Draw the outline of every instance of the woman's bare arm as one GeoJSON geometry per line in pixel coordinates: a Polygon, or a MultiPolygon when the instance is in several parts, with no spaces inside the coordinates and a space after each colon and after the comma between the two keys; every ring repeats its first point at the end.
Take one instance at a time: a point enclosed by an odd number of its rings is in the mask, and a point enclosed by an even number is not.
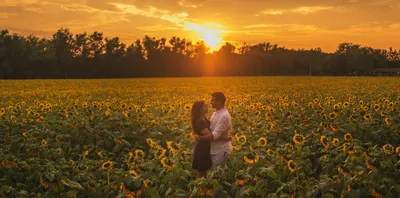
{"type": "MultiPolygon", "coordinates": [[[[203,140],[210,141],[208,140],[213,140],[214,138],[213,139],[213,134],[210,132],[208,128],[206,128],[201,131],[202,136],[197,136],[197,138],[196,139],[201,141],[203,140]]],[[[229,137],[222,137],[216,141],[220,140],[225,141],[229,141],[233,138],[231,136],[229,137]]]]}

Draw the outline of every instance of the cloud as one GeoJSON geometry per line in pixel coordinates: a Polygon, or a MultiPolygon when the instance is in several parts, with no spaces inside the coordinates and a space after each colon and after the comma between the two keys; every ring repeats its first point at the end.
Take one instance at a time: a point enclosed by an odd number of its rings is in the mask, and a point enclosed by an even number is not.
{"type": "Polygon", "coordinates": [[[202,5],[198,5],[190,3],[189,3],[185,0],[179,0],[177,3],[179,6],[189,8],[197,8],[201,6],[202,5]]]}
{"type": "Polygon", "coordinates": [[[175,27],[169,26],[158,24],[154,25],[146,26],[144,26],[139,27],[135,28],[143,31],[154,31],[152,32],[159,31],[176,30],[179,28],[175,27]]]}
{"type": "Polygon", "coordinates": [[[304,14],[310,14],[326,10],[331,10],[338,9],[334,7],[320,6],[300,6],[302,7],[298,7],[291,9],[271,9],[265,10],[260,12],[260,14],[265,15],[281,15],[289,13],[304,14]]]}
{"type": "Polygon", "coordinates": [[[321,29],[313,25],[295,24],[256,24],[254,25],[249,25],[244,27],[244,28],[249,29],[264,29],[264,31],[269,29],[271,31],[281,30],[294,31],[301,31],[314,32],[321,29]]]}
{"type": "Polygon", "coordinates": [[[19,15],[15,13],[0,13],[0,19],[7,19],[14,16],[15,16],[19,15]]]}

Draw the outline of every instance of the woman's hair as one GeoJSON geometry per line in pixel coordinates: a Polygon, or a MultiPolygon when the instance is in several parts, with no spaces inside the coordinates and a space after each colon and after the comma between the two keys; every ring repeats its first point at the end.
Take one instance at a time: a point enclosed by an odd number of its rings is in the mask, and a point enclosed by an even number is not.
{"type": "Polygon", "coordinates": [[[202,107],[206,104],[205,103],[204,101],[197,101],[193,103],[191,110],[191,122],[193,133],[195,129],[195,124],[197,120],[201,119],[201,111],[202,107]]]}

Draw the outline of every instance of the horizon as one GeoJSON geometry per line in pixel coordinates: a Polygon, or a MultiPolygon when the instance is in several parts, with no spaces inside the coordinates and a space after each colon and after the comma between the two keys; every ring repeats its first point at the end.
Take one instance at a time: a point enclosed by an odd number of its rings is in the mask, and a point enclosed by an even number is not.
{"type": "Polygon", "coordinates": [[[290,0],[265,2],[257,1],[193,0],[168,0],[159,2],[154,0],[140,1],[116,0],[103,0],[99,1],[87,0],[60,1],[12,0],[6,0],[0,7],[0,23],[1,29],[7,29],[11,32],[26,36],[30,34],[40,37],[50,38],[60,27],[68,28],[74,34],[86,32],[90,33],[95,31],[103,32],[105,37],[119,37],[122,42],[129,45],[137,39],[141,40],[146,35],[157,38],[170,38],[174,36],[187,39],[195,43],[203,39],[212,51],[217,51],[226,41],[237,46],[242,46],[245,42],[252,45],[263,42],[269,42],[288,49],[302,49],[321,48],[323,52],[331,53],[335,51],[340,43],[353,43],[378,49],[400,49],[400,40],[396,39],[400,30],[400,1],[392,0],[381,1],[375,0],[341,0],[326,2],[312,0],[294,1],[290,0]]]}

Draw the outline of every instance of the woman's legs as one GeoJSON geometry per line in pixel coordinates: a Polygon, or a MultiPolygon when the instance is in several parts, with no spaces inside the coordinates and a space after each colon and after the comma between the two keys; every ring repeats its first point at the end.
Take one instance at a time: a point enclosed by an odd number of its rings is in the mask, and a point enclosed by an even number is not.
{"type": "Polygon", "coordinates": [[[200,178],[205,177],[207,172],[205,170],[204,172],[198,171],[197,173],[197,177],[200,178]]]}

